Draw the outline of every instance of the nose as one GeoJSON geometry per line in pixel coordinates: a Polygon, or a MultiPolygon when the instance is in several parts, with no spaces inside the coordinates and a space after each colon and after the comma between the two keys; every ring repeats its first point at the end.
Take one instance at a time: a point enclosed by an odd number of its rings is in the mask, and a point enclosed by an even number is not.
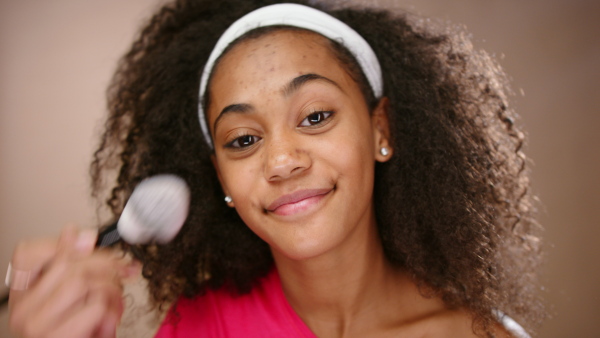
{"type": "Polygon", "coordinates": [[[311,166],[311,159],[307,150],[302,148],[302,142],[295,137],[291,136],[286,136],[280,135],[280,137],[272,138],[268,144],[265,162],[265,176],[267,180],[272,182],[287,179],[298,175],[303,172],[311,166]]]}

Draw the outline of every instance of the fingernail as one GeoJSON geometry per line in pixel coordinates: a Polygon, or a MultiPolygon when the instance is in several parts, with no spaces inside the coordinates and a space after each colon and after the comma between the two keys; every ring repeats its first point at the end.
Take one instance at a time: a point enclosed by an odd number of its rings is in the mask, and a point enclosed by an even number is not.
{"type": "Polygon", "coordinates": [[[96,241],[97,235],[97,231],[94,229],[85,229],[80,231],[78,235],[77,239],[75,243],[75,249],[80,252],[87,252],[91,251],[94,247],[96,241]]]}

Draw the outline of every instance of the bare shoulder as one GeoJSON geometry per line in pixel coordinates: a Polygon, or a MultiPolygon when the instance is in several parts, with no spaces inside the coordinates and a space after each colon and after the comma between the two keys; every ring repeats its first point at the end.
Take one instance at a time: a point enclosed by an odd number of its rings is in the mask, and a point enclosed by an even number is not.
{"type": "MultiPolygon", "coordinates": [[[[441,338],[472,337],[476,338],[481,336],[476,335],[473,329],[473,318],[471,314],[464,310],[449,310],[445,309],[431,314],[414,322],[407,326],[400,328],[402,334],[410,337],[431,338],[441,338]]],[[[510,338],[514,337],[499,323],[496,323],[492,329],[495,337],[502,338],[510,338]]]]}
{"type": "MultiPolygon", "coordinates": [[[[402,287],[402,292],[396,292],[397,298],[392,298],[392,303],[387,309],[399,309],[387,323],[385,330],[377,332],[383,334],[368,335],[382,337],[410,337],[427,338],[486,337],[485,333],[478,335],[474,332],[474,317],[471,312],[463,308],[449,308],[440,297],[435,295],[435,291],[409,278],[405,277],[404,281],[398,284],[402,287]]],[[[500,338],[518,338],[513,335],[498,321],[490,328],[494,336],[500,338]]]]}

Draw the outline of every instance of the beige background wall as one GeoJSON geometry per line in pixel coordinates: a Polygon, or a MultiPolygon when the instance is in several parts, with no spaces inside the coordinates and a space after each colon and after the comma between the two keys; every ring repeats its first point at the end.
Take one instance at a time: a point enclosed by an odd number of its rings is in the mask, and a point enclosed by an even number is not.
{"type": "MultiPolygon", "coordinates": [[[[545,205],[540,214],[548,250],[548,260],[545,271],[547,298],[554,316],[546,322],[541,332],[542,337],[597,337],[597,317],[600,312],[600,257],[599,194],[600,158],[598,154],[600,118],[599,104],[600,50],[600,2],[592,0],[531,0],[527,1],[507,0],[382,0],[377,2],[403,8],[435,18],[465,24],[472,33],[476,46],[495,53],[513,79],[514,90],[525,93],[514,100],[529,135],[528,155],[534,160],[533,187],[545,205]]],[[[0,0],[0,272],[2,276],[16,242],[25,237],[56,234],[65,222],[74,221],[83,225],[96,225],[93,205],[89,198],[87,166],[99,132],[104,111],[104,91],[118,58],[126,49],[140,24],[161,0],[0,0]]],[[[6,309],[0,309],[0,337],[8,337],[6,309]]],[[[2,285],[0,294],[7,289],[2,285]]]]}

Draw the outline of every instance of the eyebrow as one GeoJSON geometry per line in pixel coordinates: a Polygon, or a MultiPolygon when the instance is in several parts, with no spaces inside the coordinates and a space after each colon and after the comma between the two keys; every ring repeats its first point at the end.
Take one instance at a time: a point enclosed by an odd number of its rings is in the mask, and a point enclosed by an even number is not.
{"type": "Polygon", "coordinates": [[[283,88],[282,93],[287,97],[292,95],[300,89],[304,84],[314,81],[323,81],[333,85],[339,89],[343,91],[341,87],[334,81],[326,77],[312,73],[304,74],[299,76],[295,78],[283,88]]]}
{"type": "MultiPolygon", "coordinates": [[[[334,81],[326,77],[312,73],[304,74],[296,77],[283,87],[282,92],[285,97],[291,96],[307,83],[314,81],[323,81],[332,85],[343,91],[341,87],[334,81]]],[[[239,104],[232,104],[225,107],[219,114],[213,125],[213,131],[216,131],[218,124],[224,116],[232,113],[243,114],[252,112],[255,108],[250,104],[241,103],[239,104]]]]}
{"type": "Polygon", "coordinates": [[[251,105],[242,103],[243,104],[234,104],[226,106],[219,114],[219,115],[215,121],[213,127],[213,131],[216,131],[217,126],[221,119],[228,114],[232,113],[236,113],[243,114],[251,112],[255,108],[251,105]]]}

